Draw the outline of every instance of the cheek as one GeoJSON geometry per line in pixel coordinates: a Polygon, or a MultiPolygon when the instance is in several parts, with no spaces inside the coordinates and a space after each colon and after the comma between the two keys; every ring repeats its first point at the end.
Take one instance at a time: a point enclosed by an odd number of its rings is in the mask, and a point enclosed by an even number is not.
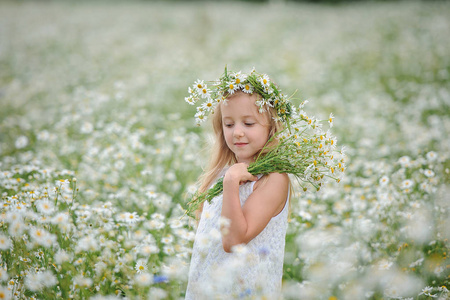
{"type": "Polygon", "coordinates": [[[224,138],[227,144],[229,143],[230,139],[232,139],[232,134],[230,130],[226,128],[223,128],[223,132],[224,138]]]}

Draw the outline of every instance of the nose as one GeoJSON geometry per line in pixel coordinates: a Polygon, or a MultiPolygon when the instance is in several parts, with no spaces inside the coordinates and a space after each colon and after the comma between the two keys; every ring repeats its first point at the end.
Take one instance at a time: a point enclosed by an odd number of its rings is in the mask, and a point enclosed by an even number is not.
{"type": "Polygon", "coordinates": [[[244,136],[244,132],[243,129],[239,126],[235,126],[233,133],[233,136],[237,138],[243,137],[244,136]]]}

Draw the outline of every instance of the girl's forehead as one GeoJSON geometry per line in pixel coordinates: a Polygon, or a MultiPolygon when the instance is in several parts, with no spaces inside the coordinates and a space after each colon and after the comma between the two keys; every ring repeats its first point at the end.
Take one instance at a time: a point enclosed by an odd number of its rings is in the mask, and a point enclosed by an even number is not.
{"type": "Polygon", "coordinates": [[[225,101],[221,103],[222,114],[236,113],[240,113],[245,114],[251,112],[252,115],[255,111],[257,114],[258,110],[256,103],[256,98],[253,94],[252,96],[245,94],[239,94],[229,98],[225,101]]]}
{"type": "Polygon", "coordinates": [[[238,117],[243,118],[248,117],[252,117],[262,122],[265,122],[267,118],[267,112],[260,113],[258,107],[256,103],[258,97],[254,94],[251,95],[243,93],[239,93],[227,99],[227,101],[220,104],[221,108],[222,118],[233,117],[238,117]]]}

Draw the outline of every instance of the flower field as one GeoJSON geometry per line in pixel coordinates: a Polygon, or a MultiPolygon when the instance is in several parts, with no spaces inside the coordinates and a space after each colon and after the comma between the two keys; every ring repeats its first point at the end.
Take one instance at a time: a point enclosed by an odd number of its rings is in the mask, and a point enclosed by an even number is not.
{"type": "MultiPolygon", "coordinates": [[[[332,5],[220,2],[4,2],[0,3],[0,188],[1,197],[0,234],[0,299],[183,299],[196,223],[185,215],[186,202],[196,191],[196,181],[207,161],[211,130],[195,125],[195,108],[184,102],[189,84],[200,78],[218,78],[225,67],[248,72],[253,68],[270,75],[285,93],[309,101],[304,110],[326,121],[333,112],[333,133],[346,151],[345,174],[339,183],[330,183],[318,192],[298,188],[292,200],[286,246],[283,282],[283,299],[448,299],[450,295],[450,14],[450,5],[444,1],[359,3],[332,5]]],[[[241,299],[263,299],[254,290],[241,299]]],[[[223,279],[232,274],[220,269],[223,279]]]]}

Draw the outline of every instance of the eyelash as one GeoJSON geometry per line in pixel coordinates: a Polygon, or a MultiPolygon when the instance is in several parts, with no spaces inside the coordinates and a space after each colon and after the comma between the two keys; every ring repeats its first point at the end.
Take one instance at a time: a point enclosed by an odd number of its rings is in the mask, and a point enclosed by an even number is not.
{"type": "MultiPolygon", "coordinates": [[[[225,127],[229,128],[233,126],[235,124],[224,124],[225,127]]],[[[243,123],[247,126],[252,126],[256,123],[243,123]]]]}

